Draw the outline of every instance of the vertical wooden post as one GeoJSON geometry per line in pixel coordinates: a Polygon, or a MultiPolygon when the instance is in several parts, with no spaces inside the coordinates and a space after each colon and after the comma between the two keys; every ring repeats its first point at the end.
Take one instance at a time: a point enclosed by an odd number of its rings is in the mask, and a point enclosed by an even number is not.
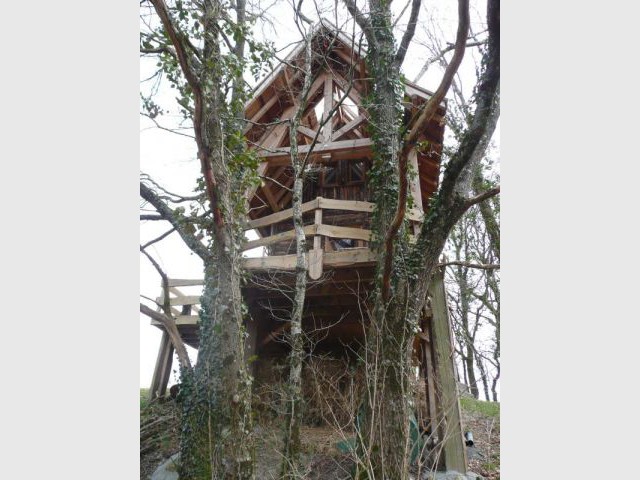
{"type": "Polygon", "coordinates": [[[419,211],[423,211],[421,190],[419,172],[419,168],[417,158],[417,152],[415,148],[412,148],[408,154],[408,160],[415,174],[410,183],[410,189],[412,197],[414,201],[414,208],[418,209],[419,211]]]}
{"type": "MultiPolygon", "coordinates": [[[[321,235],[315,235],[313,242],[313,249],[310,250],[309,255],[309,277],[315,281],[321,277],[323,270],[323,251],[321,243],[322,237],[321,235]]],[[[315,216],[314,223],[316,226],[322,224],[322,209],[319,208],[315,210],[315,216]]]]}
{"type": "MultiPolygon", "coordinates": [[[[333,79],[331,75],[327,74],[325,78],[324,89],[324,111],[322,117],[322,121],[326,120],[328,116],[330,111],[333,107],[333,79]]],[[[333,120],[329,120],[324,126],[322,130],[322,134],[326,142],[330,142],[332,137],[333,120]]]]}
{"type": "MultiPolygon", "coordinates": [[[[314,224],[317,225],[321,225],[322,223],[322,209],[319,208],[315,210],[314,224]]],[[[314,238],[314,244],[313,249],[316,250],[320,250],[321,248],[321,236],[319,235],[315,235],[314,238]]]]}
{"type": "Polygon", "coordinates": [[[163,331],[156,363],[149,393],[149,400],[153,400],[158,397],[164,396],[166,392],[167,387],[172,365],[174,348],[166,331],[163,331]]]}
{"type": "Polygon", "coordinates": [[[450,324],[448,313],[444,283],[444,270],[439,268],[434,273],[430,288],[432,316],[432,344],[434,353],[436,374],[439,386],[441,415],[443,426],[444,437],[442,441],[445,465],[446,470],[454,470],[461,473],[467,473],[467,461],[462,429],[460,407],[454,365],[450,324]]]}
{"type": "MultiPolygon", "coordinates": [[[[423,373],[425,380],[425,384],[427,409],[427,413],[431,434],[436,436],[437,428],[439,423],[437,414],[435,385],[434,378],[433,355],[431,345],[431,336],[429,340],[423,339],[422,342],[422,356],[421,361],[423,373]]],[[[426,335],[428,329],[424,327],[423,331],[426,335]]]]}

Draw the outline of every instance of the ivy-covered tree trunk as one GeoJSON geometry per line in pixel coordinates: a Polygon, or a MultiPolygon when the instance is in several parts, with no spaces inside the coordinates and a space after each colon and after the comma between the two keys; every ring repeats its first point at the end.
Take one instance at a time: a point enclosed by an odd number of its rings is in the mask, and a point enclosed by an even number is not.
{"type": "MultiPolygon", "coordinates": [[[[170,8],[161,0],[151,0],[163,29],[148,35],[149,39],[161,44],[154,50],[162,52],[163,71],[179,93],[178,102],[192,122],[203,179],[206,214],[201,230],[207,233],[209,244],[204,255],[204,290],[201,299],[199,346],[198,360],[192,375],[184,376],[180,395],[183,406],[180,473],[180,480],[253,479],[251,409],[251,378],[248,374],[245,359],[244,307],[241,294],[243,227],[242,223],[246,217],[244,193],[254,178],[257,165],[255,157],[248,152],[243,137],[244,104],[247,95],[243,79],[244,65],[244,48],[249,29],[245,21],[245,1],[240,0],[230,7],[217,0],[188,4],[177,2],[170,8]],[[234,39],[232,46],[226,36],[223,47],[222,37],[225,33],[234,39]],[[237,13],[234,21],[229,17],[232,12],[237,13]]],[[[187,244],[198,252],[205,247],[192,236],[187,244]]]]}
{"type": "Polygon", "coordinates": [[[401,81],[399,68],[395,61],[396,50],[392,28],[392,19],[389,5],[385,2],[371,1],[371,33],[375,41],[370,44],[366,59],[369,71],[374,79],[373,88],[368,104],[372,137],[375,143],[375,152],[370,180],[375,208],[372,221],[373,246],[379,256],[373,296],[373,308],[367,335],[367,361],[375,368],[367,368],[368,373],[362,432],[368,477],[403,479],[408,475],[409,419],[411,394],[409,380],[413,326],[407,319],[407,278],[400,262],[396,262],[408,248],[404,228],[401,229],[393,251],[393,267],[390,281],[391,293],[388,299],[383,293],[385,280],[383,270],[385,254],[383,242],[398,204],[400,140],[402,123],[404,87],[401,81]]]}
{"type": "Polygon", "coordinates": [[[181,479],[248,479],[253,477],[253,455],[250,438],[251,432],[251,399],[250,395],[251,379],[247,372],[244,354],[244,331],[242,323],[242,305],[240,287],[239,256],[216,252],[214,263],[207,265],[205,272],[205,286],[201,301],[200,328],[200,347],[193,382],[186,390],[184,384],[181,393],[184,399],[184,417],[181,448],[181,479]]]}
{"type": "Polygon", "coordinates": [[[403,132],[402,115],[404,90],[399,70],[413,34],[421,2],[413,1],[408,27],[397,50],[394,43],[390,3],[384,0],[368,0],[368,15],[360,11],[353,0],[344,0],[346,7],[364,32],[368,42],[367,63],[373,89],[367,103],[374,144],[374,158],[370,179],[375,205],[372,222],[372,247],[378,255],[372,311],[367,336],[366,358],[368,375],[363,418],[359,427],[361,460],[357,473],[360,478],[404,480],[408,478],[409,417],[412,397],[409,387],[411,371],[411,344],[418,327],[419,314],[424,306],[431,277],[450,231],[465,210],[482,199],[482,195],[491,196],[500,191],[486,192],[476,198],[467,198],[468,186],[464,174],[480,156],[486,145],[481,141],[492,133],[490,118],[495,111],[499,78],[499,2],[489,0],[487,14],[490,38],[478,91],[477,108],[457,150],[448,164],[441,186],[430,206],[414,246],[409,244],[404,214],[406,210],[408,173],[406,158],[411,148],[415,148],[420,130],[433,115],[448,90],[463,57],[469,24],[469,9],[467,0],[459,0],[458,10],[459,22],[453,56],[437,90],[413,122],[410,131],[403,132]]]}

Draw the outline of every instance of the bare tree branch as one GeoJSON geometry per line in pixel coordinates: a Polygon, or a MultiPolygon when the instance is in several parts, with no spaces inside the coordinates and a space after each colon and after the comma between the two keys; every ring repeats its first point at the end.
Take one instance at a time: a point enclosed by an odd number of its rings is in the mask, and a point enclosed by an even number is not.
{"type": "Polygon", "coordinates": [[[176,216],[172,209],[167,206],[152,189],[147,186],[142,182],[140,182],[140,194],[145,200],[152,204],[164,219],[170,222],[172,226],[176,229],[187,246],[204,261],[210,260],[211,254],[203,244],[191,233],[185,229],[185,223],[176,216]]]}
{"type": "Polygon", "coordinates": [[[165,218],[164,217],[160,215],[148,214],[142,214],[140,215],[140,219],[141,221],[150,220],[154,221],[161,220],[165,220],[165,218]]]}
{"type": "MultiPolygon", "coordinates": [[[[413,81],[415,83],[419,82],[430,66],[434,63],[438,61],[447,53],[455,49],[455,44],[448,44],[448,46],[443,49],[436,55],[428,59],[423,66],[418,74],[413,81]]],[[[486,44],[486,40],[480,41],[470,42],[466,43],[465,48],[468,48],[481,45],[486,44]]]]}
{"type": "Polygon", "coordinates": [[[218,203],[217,185],[209,157],[209,149],[205,143],[202,130],[203,123],[203,98],[201,85],[191,64],[186,48],[190,43],[185,40],[186,36],[178,32],[174,23],[163,0],[150,0],[162,22],[163,26],[175,49],[181,69],[187,81],[193,92],[194,103],[195,107],[193,119],[195,138],[198,149],[198,156],[200,160],[208,197],[217,226],[221,227],[224,223],[218,203]]]}
{"type": "Polygon", "coordinates": [[[367,17],[360,11],[356,5],[355,0],[343,0],[346,7],[349,12],[353,17],[358,24],[365,35],[370,45],[375,45],[375,39],[371,32],[372,31],[372,27],[371,23],[367,17]]]}
{"type": "Polygon", "coordinates": [[[436,91],[426,104],[415,121],[410,122],[411,130],[405,139],[405,149],[410,148],[414,144],[418,137],[422,128],[433,116],[446,94],[461,63],[465,53],[470,21],[469,16],[469,0],[459,0],[458,5],[458,27],[453,57],[446,70],[439,86],[436,91]]]}
{"type": "Polygon", "coordinates": [[[177,130],[162,126],[159,123],[154,117],[144,112],[141,112],[141,116],[142,115],[148,118],[154,123],[157,128],[175,134],[187,137],[192,139],[196,138],[192,135],[191,135],[177,131],[177,130]]]}
{"type": "Polygon", "coordinates": [[[145,249],[149,246],[162,240],[168,236],[176,230],[175,228],[172,228],[166,232],[158,237],[148,242],[141,246],[141,250],[145,249]]]}
{"type": "Polygon", "coordinates": [[[412,7],[408,24],[407,25],[407,29],[404,34],[399,48],[396,54],[395,60],[396,66],[401,66],[403,62],[410,43],[415,33],[416,26],[421,4],[421,0],[412,0],[412,7]]]}
{"type": "Polygon", "coordinates": [[[465,211],[472,206],[494,196],[500,193],[500,186],[497,186],[478,195],[466,200],[465,205],[465,211]]]}
{"type": "Polygon", "coordinates": [[[165,314],[156,311],[141,303],[140,304],[140,312],[161,323],[167,332],[173,345],[179,360],[181,368],[191,370],[191,365],[186,348],[174,321],[165,314]]]}
{"type": "Polygon", "coordinates": [[[399,161],[399,176],[400,184],[396,211],[385,236],[385,258],[383,268],[382,297],[386,302],[389,298],[392,257],[394,240],[405,217],[408,189],[408,183],[407,172],[409,151],[413,148],[423,126],[433,117],[446,94],[465,53],[464,45],[468,36],[469,22],[469,0],[459,0],[458,5],[459,22],[454,56],[446,71],[438,88],[434,94],[428,101],[415,122],[410,122],[411,130],[405,139],[399,161]]]}
{"type": "Polygon", "coordinates": [[[439,267],[448,266],[460,266],[468,268],[472,268],[486,270],[492,270],[501,268],[499,264],[481,264],[469,262],[461,261],[449,261],[447,262],[443,262],[438,264],[439,267]]]}

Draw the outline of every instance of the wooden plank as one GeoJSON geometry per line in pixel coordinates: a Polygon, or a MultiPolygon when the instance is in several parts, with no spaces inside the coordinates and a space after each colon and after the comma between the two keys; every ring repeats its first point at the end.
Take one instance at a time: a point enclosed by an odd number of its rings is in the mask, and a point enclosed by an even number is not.
{"type": "MultiPolygon", "coordinates": [[[[181,295],[179,296],[170,298],[170,303],[172,312],[174,316],[182,314],[179,310],[172,307],[177,305],[195,305],[200,303],[200,296],[187,296],[181,295]]],[[[163,304],[163,297],[161,296],[156,298],[156,302],[159,304],[163,304]]]]}
{"type": "Polygon", "coordinates": [[[271,256],[251,258],[244,258],[244,265],[247,270],[269,270],[273,269],[282,270],[294,270],[296,263],[296,255],[282,255],[280,256],[271,256]]]}
{"type": "Polygon", "coordinates": [[[444,419],[444,437],[442,441],[446,470],[454,470],[461,473],[467,473],[467,461],[462,429],[460,408],[457,385],[455,374],[450,323],[446,301],[446,294],[444,284],[444,273],[443,269],[437,269],[434,273],[430,289],[432,314],[432,339],[435,362],[435,367],[440,394],[440,404],[441,414],[444,419]]]}
{"type": "MultiPolygon", "coordinates": [[[[302,125],[300,125],[297,130],[301,133],[307,137],[312,140],[316,137],[317,133],[316,131],[312,130],[309,128],[302,125]]],[[[326,137],[325,138],[323,134],[319,134],[321,135],[318,135],[318,141],[320,142],[324,142],[326,137]]]]}
{"type": "MultiPolygon", "coordinates": [[[[248,226],[247,230],[252,229],[259,228],[280,222],[292,218],[292,209],[288,209],[269,215],[254,220],[250,220],[247,224],[248,226]]],[[[303,213],[319,208],[319,198],[318,198],[302,204],[301,207],[303,213]]]]}
{"type": "MultiPolygon", "coordinates": [[[[260,142],[260,146],[266,149],[271,149],[279,146],[289,130],[289,124],[286,120],[293,118],[296,110],[296,106],[289,106],[280,117],[280,120],[286,122],[276,125],[271,131],[265,139],[260,142]]],[[[258,149],[258,153],[260,154],[260,149],[258,149]]]]}
{"type": "Polygon", "coordinates": [[[200,296],[178,296],[180,297],[171,298],[170,300],[170,304],[173,305],[195,305],[200,303],[200,296]]]}
{"type": "MultiPolygon", "coordinates": [[[[377,258],[369,248],[357,248],[344,251],[334,252],[326,252],[323,256],[323,262],[324,266],[342,267],[357,264],[374,264],[377,258]]],[[[296,265],[296,254],[291,255],[271,256],[252,258],[243,258],[245,268],[249,270],[294,270],[296,265]]]]}
{"type": "MultiPolygon", "coordinates": [[[[320,199],[320,208],[327,209],[352,211],[371,212],[373,211],[374,203],[361,201],[341,200],[329,199],[321,197],[317,197],[320,199]]],[[[422,221],[425,213],[415,208],[408,210],[407,216],[410,220],[417,221],[422,221]]]]}
{"type": "MultiPolygon", "coordinates": [[[[247,200],[247,202],[250,202],[252,198],[255,194],[259,186],[260,185],[256,185],[248,188],[245,193],[245,197],[247,200]]],[[[257,171],[257,175],[259,176],[263,176],[264,175],[266,171],[268,166],[268,162],[261,162],[258,167],[257,171]]]]}
{"type": "Polygon", "coordinates": [[[167,384],[173,358],[173,347],[167,332],[163,331],[155,367],[149,392],[149,399],[152,400],[165,394],[167,384]]]}
{"type": "MultiPolygon", "coordinates": [[[[373,145],[373,141],[369,138],[363,138],[361,139],[336,141],[322,144],[316,144],[313,150],[313,155],[322,155],[340,153],[362,148],[365,152],[357,152],[364,156],[370,149],[373,145]]],[[[260,157],[269,162],[269,164],[274,165],[290,162],[290,149],[287,147],[283,148],[279,148],[274,152],[259,152],[260,157]]],[[[298,147],[298,153],[303,154],[309,152],[311,145],[303,145],[298,147]]]]}
{"type": "MultiPolygon", "coordinates": [[[[322,224],[322,209],[316,209],[315,211],[314,222],[317,226],[318,225],[322,224]]],[[[321,245],[322,241],[322,237],[320,235],[316,235],[314,238],[314,242],[313,249],[315,250],[319,250],[323,247],[321,245]]]]}
{"type": "Polygon", "coordinates": [[[337,267],[346,266],[363,263],[373,263],[377,260],[377,256],[368,248],[358,248],[353,250],[334,252],[328,252],[324,254],[324,266],[333,266],[337,267]]]}
{"type": "MultiPolygon", "coordinates": [[[[266,246],[283,241],[295,239],[295,230],[290,230],[285,232],[280,233],[267,237],[262,238],[247,242],[244,246],[242,250],[244,251],[262,246],[266,246]]],[[[317,226],[315,225],[312,225],[304,227],[304,232],[306,236],[314,235],[316,234],[317,226]]]]}
{"type": "Polygon", "coordinates": [[[202,279],[169,279],[168,283],[170,287],[191,286],[200,286],[204,285],[204,280],[202,279]]]}
{"type": "Polygon", "coordinates": [[[425,382],[427,414],[430,425],[431,435],[437,435],[439,422],[438,417],[436,397],[435,376],[433,362],[433,353],[431,345],[431,341],[428,335],[429,325],[429,321],[426,317],[430,318],[432,314],[430,310],[426,308],[423,311],[421,324],[422,332],[422,356],[421,360],[425,382]]]}
{"type": "MultiPolygon", "coordinates": [[[[324,85],[324,109],[322,117],[323,122],[327,119],[330,112],[333,107],[333,79],[330,75],[326,75],[324,85]]],[[[323,137],[329,141],[332,137],[332,121],[327,121],[323,127],[322,132],[323,137]]]]}
{"type": "MultiPolygon", "coordinates": [[[[350,82],[348,81],[338,73],[334,72],[334,80],[338,86],[342,89],[343,92],[346,92],[349,87],[350,82]]],[[[350,90],[348,96],[358,107],[362,104],[362,99],[359,91],[356,88],[354,84],[350,90]]]]}
{"type": "Polygon", "coordinates": [[[253,123],[257,123],[266,112],[279,100],[278,96],[274,94],[258,111],[250,120],[250,123],[246,126],[244,130],[244,134],[248,133],[254,125],[253,123]]]}
{"type": "Polygon", "coordinates": [[[373,211],[374,203],[361,201],[343,200],[328,199],[322,197],[318,197],[319,201],[319,208],[326,209],[366,212],[370,213],[373,211]]]}
{"type": "Polygon", "coordinates": [[[336,132],[332,135],[332,141],[336,141],[346,134],[352,130],[357,127],[367,119],[364,115],[358,115],[357,117],[346,124],[336,132]]]}
{"type": "Polygon", "coordinates": [[[275,212],[281,210],[280,206],[274,196],[274,195],[269,186],[265,183],[262,187],[261,190],[265,197],[272,210],[275,212]]]}
{"type": "MultiPolygon", "coordinates": [[[[197,325],[200,319],[199,315],[178,315],[175,319],[175,324],[178,326],[182,326],[197,325]]],[[[159,326],[163,325],[159,322],[154,320],[150,323],[153,325],[159,326]]]]}
{"type": "Polygon", "coordinates": [[[410,184],[411,193],[414,203],[415,208],[422,212],[423,211],[421,186],[420,185],[420,174],[417,159],[417,152],[415,148],[411,148],[408,154],[408,161],[412,168],[414,173],[413,177],[410,184]]]}
{"type": "Polygon", "coordinates": [[[340,238],[370,241],[372,231],[358,228],[324,225],[317,225],[317,234],[326,236],[332,238],[340,238]]]}

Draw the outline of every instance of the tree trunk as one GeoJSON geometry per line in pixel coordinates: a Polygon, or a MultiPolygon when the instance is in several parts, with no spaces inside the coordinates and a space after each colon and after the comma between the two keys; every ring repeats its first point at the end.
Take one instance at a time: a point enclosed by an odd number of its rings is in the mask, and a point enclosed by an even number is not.
{"type": "Polygon", "coordinates": [[[181,480],[228,479],[249,479],[253,477],[253,462],[250,438],[251,430],[251,379],[247,372],[244,355],[244,328],[242,323],[239,260],[237,255],[217,252],[215,261],[205,268],[205,286],[201,301],[200,324],[200,347],[193,381],[181,386],[181,395],[184,399],[183,414],[184,419],[181,442],[181,480]]]}

